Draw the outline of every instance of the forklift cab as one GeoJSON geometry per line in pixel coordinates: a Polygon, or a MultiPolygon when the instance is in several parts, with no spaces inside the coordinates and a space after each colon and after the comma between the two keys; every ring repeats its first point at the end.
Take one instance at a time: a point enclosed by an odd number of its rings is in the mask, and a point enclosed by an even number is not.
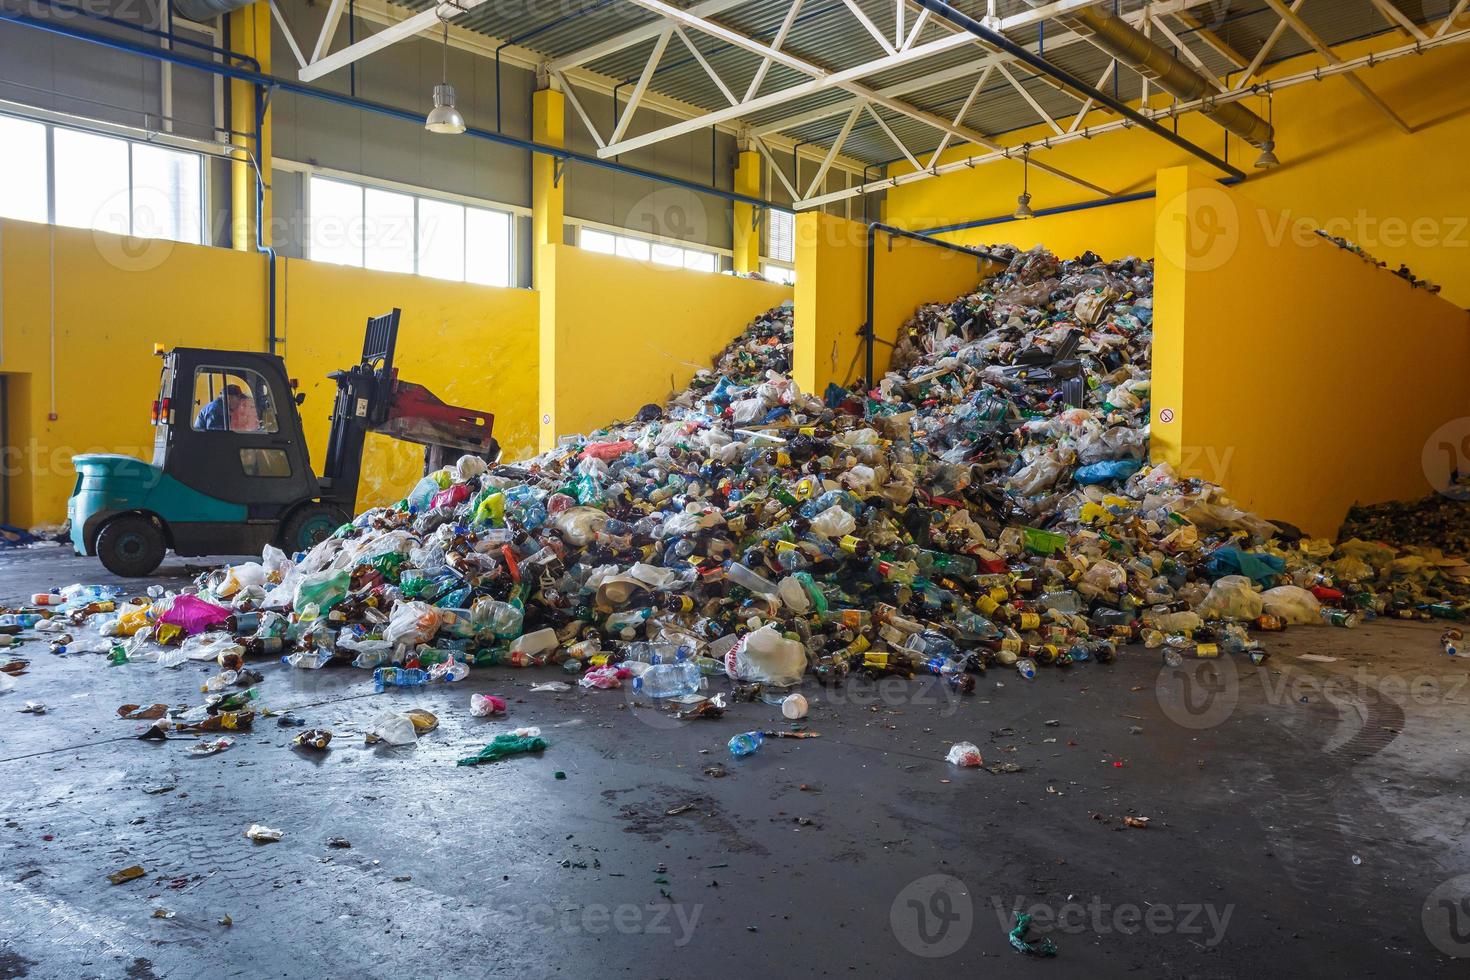
{"type": "Polygon", "coordinates": [[[296,407],[298,402],[279,357],[259,353],[179,348],[165,355],[158,400],[154,404],[155,439],[153,465],[188,487],[217,499],[256,509],[255,517],[278,517],[277,508],[317,495],[318,490],[296,407]]]}

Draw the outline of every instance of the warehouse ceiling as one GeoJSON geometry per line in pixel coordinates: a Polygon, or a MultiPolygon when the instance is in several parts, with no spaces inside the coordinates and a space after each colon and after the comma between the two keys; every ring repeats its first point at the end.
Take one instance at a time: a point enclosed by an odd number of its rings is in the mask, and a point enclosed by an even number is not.
{"type": "MultiPolygon", "coordinates": [[[[542,56],[599,145],[599,155],[610,156],[714,124],[735,125],[765,151],[761,138],[773,134],[863,163],[912,162],[916,171],[934,168],[943,149],[973,144],[982,163],[1023,153],[1003,135],[1040,124],[1052,129],[1051,143],[1077,136],[1089,98],[909,0],[585,0],[547,3],[504,3],[499,0],[394,0],[415,15],[401,25],[404,32],[434,28],[440,19],[542,56]],[[620,123],[594,125],[580,104],[573,68],[620,82],[620,123]],[[650,131],[629,125],[649,92],[689,105],[694,117],[650,131]]],[[[1077,15],[1095,7],[1118,16],[1205,80],[1208,96],[1262,108],[1259,72],[1266,65],[1309,53],[1330,71],[1346,73],[1332,49],[1346,42],[1392,32],[1404,47],[1464,40],[1451,26],[1467,5],[1466,0],[1121,0],[1097,4],[1076,0],[954,0],[952,6],[1097,89],[1126,102],[1159,89],[1080,30],[1077,15]]],[[[1040,142],[1023,148],[1033,164],[1100,195],[1109,191],[1049,167],[1040,142]]],[[[807,187],[788,186],[798,206],[825,203],[820,176],[807,187]]],[[[316,77],[354,59],[349,47],[304,70],[302,78],[316,77]]],[[[1403,121],[1354,73],[1348,79],[1398,125],[1403,121]]]]}

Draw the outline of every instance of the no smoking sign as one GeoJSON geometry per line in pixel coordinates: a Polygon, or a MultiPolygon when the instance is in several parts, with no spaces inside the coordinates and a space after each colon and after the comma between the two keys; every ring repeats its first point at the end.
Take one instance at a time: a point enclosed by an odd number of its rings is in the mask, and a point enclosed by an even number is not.
{"type": "Polygon", "coordinates": [[[1161,423],[1169,423],[1174,421],[1175,415],[1174,410],[1170,408],[1164,408],[1160,410],[1158,418],[1161,423]]]}

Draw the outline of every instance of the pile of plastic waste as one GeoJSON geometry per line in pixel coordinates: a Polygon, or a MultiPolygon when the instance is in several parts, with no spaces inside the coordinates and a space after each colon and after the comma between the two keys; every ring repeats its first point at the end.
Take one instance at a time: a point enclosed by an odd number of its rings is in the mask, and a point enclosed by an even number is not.
{"type": "MultiPolygon", "coordinates": [[[[1364,261],[1377,267],[1387,269],[1389,263],[1375,257],[1360,245],[1349,239],[1334,235],[1323,229],[1318,229],[1316,234],[1343,249],[1356,255],[1364,261]]],[[[1440,293],[1441,287],[1432,281],[1418,277],[1406,264],[1401,263],[1396,270],[1391,270],[1393,274],[1409,282],[1413,287],[1424,289],[1435,294],[1440,293]]]]}
{"type": "Polygon", "coordinates": [[[1459,618],[1467,605],[1463,569],[1367,540],[1319,541],[1241,510],[1220,487],[1147,463],[1153,268],[1137,258],[1106,264],[1090,253],[1065,263],[1045,251],[1010,252],[1010,268],[954,302],[921,308],[902,332],[889,374],[872,390],[799,391],[790,378],[791,309],[763,314],[671,403],[509,466],[469,457],[423,478],[396,506],[369,510],[302,555],[268,549],[260,561],[205,573],[192,594],[146,597],[101,614],[123,660],[214,657],[239,676],[251,659],[279,659],[297,670],[354,667],[378,689],[458,681],[480,666],[543,667],[588,690],[630,686],[649,699],[672,699],[683,717],[719,716],[724,696],[776,698],[794,721],[806,712],[790,691],[810,676],[832,686],[852,677],[933,674],[961,694],[985,671],[1036,672],[1111,661],[1127,642],[1165,649],[1165,657],[1265,656],[1260,634],[1299,624],[1353,625],[1375,616],[1459,618]]]}

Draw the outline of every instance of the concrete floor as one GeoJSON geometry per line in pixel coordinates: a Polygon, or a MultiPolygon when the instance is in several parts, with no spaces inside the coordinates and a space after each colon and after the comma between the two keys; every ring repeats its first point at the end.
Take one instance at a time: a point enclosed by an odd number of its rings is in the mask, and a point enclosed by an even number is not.
{"type": "MultiPolygon", "coordinates": [[[[1034,683],[992,672],[974,697],[955,701],[924,682],[809,693],[817,739],[771,741],[753,758],[731,759],[724,742],[742,729],[781,727],[777,708],[740,703],[721,720],[680,722],[622,692],[529,693],[559,672],[493,669],[424,693],[372,695],[367,673],[349,668],[311,672],[264,664],[263,701],[338,734],[325,756],[299,755],[272,719],[220,755],[191,758],[186,741],[138,742],[140,724],[114,717],[121,702],[198,702],[206,667],[107,666],[100,656],[54,657],[40,641],[22,648],[33,668],[0,703],[0,977],[291,976],[871,976],[1040,975],[1237,977],[1244,975],[1465,976],[1470,947],[1470,860],[1465,793],[1467,663],[1440,654],[1437,625],[1390,622],[1355,631],[1299,627],[1277,637],[1266,669],[1240,661],[1204,662],[1208,677],[1162,670],[1157,652],[1131,647],[1115,665],[1044,671],[1034,683]],[[382,706],[434,710],[442,724],[410,748],[366,748],[359,732],[382,706]],[[548,751],[473,769],[453,764],[511,725],[540,725],[548,751]],[[1050,965],[1012,951],[1006,939],[1014,908],[1031,909],[1060,952],[1050,965]],[[507,721],[471,718],[467,704],[473,691],[500,692],[512,701],[507,721]],[[943,755],[959,739],[976,742],[995,771],[952,768],[943,755]],[[252,822],[284,830],[280,843],[256,845],[242,835],[252,822]],[[137,863],[147,876],[115,887],[106,874],[137,863]],[[44,700],[49,714],[19,714],[24,700],[44,700]],[[1152,818],[1146,830],[1123,827],[1128,814],[1152,818]],[[1338,657],[1330,665],[1298,660],[1304,652],[1338,657]]],[[[0,557],[0,602],[71,580],[107,581],[97,564],[43,549],[0,557]]]]}

